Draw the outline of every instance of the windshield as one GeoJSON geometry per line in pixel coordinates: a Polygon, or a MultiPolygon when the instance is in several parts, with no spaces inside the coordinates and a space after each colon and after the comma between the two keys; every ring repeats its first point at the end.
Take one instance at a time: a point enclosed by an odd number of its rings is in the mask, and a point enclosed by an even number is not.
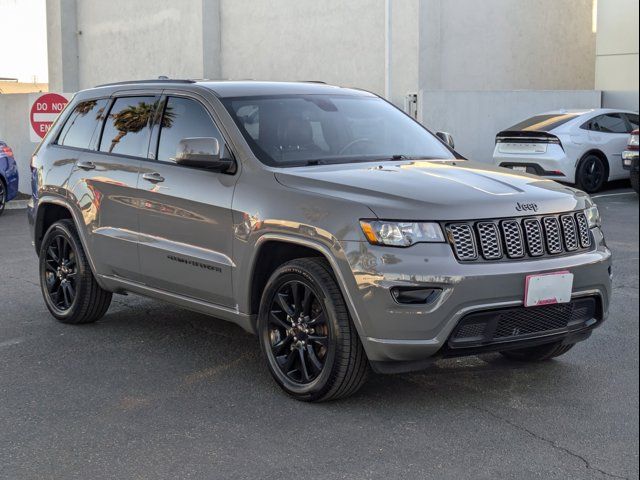
{"type": "Polygon", "coordinates": [[[256,156],[266,165],[282,167],[332,163],[345,163],[376,160],[423,159],[454,159],[454,155],[433,135],[402,112],[378,97],[335,95],[281,95],[271,96],[232,98],[222,99],[225,106],[234,119],[256,156]]]}

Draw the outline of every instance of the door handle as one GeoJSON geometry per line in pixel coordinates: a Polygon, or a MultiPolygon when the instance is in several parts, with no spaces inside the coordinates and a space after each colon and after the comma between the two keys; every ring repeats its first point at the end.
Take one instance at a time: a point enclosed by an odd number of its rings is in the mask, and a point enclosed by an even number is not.
{"type": "Polygon", "coordinates": [[[159,173],[155,172],[151,173],[147,173],[143,174],[143,179],[148,181],[152,183],[160,183],[164,181],[165,179],[159,173]]]}
{"type": "Polygon", "coordinates": [[[92,170],[96,168],[96,166],[93,162],[87,161],[80,161],[76,164],[78,168],[85,170],[92,170]]]}

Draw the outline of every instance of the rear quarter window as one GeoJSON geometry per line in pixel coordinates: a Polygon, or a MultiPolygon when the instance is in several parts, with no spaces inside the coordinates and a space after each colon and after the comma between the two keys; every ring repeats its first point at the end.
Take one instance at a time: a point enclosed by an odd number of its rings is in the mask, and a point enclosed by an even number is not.
{"type": "Polygon", "coordinates": [[[99,126],[104,118],[105,111],[108,105],[108,99],[99,99],[97,100],[89,100],[81,102],[75,107],[69,116],[64,125],[57,140],[58,145],[85,149],[90,148],[91,142],[98,129],[99,126]]]}

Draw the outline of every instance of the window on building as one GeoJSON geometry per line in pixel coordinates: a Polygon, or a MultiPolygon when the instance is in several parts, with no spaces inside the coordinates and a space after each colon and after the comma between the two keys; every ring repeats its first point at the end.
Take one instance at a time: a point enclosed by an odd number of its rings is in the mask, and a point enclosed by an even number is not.
{"type": "Polygon", "coordinates": [[[152,119],[157,107],[157,97],[122,97],[115,101],[108,115],[102,136],[99,150],[103,152],[140,157],[146,157],[147,155],[152,119]]]}
{"type": "Polygon", "coordinates": [[[177,97],[168,97],[165,107],[161,125],[157,159],[161,161],[174,162],[179,143],[183,138],[204,137],[212,137],[218,140],[222,152],[224,141],[220,132],[213,122],[209,114],[201,103],[192,99],[177,97]]]}
{"type": "Polygon", "coordinates": [[[96,132],[98,126],[104,118],[104,114],[108,104],[108,99],[98,99],[85,101],[78,104],[68,118],[62,129],[57,141],[58,144],[69,147],[84,148],[90,148],[91,141],[96,132]]]}

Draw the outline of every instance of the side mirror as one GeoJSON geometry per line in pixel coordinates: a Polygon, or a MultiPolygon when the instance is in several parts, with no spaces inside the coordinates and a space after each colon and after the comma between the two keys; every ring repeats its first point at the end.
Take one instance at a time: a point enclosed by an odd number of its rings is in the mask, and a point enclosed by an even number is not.
{"type": "Polygon", "coordinates": [[[451,148],[455,150],[455,143],[453,137],[450,133],[446,132],[438,132],[437,131],[436,136],[440,139],[451,148]]]}
{"type": "Polygon", "coordinates": [[[192,167],[207,169],[222,172],[229,170],[234,164],[234,160],[230,158],[221,158],[220,145],[218,139],[211,137],[192,137],[183,139],[179,142],[175,159],[176,164],[192,167]]]}

